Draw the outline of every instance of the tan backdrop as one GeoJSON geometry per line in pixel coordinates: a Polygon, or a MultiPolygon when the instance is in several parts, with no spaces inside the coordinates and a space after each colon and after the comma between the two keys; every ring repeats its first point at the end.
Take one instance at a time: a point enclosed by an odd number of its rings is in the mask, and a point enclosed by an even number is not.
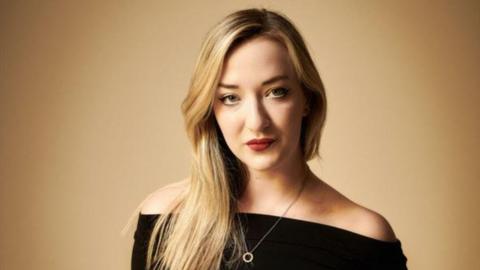
{"type": "Polygon", "coordinates": [[[1,1],[0,9],[0,269],[76,270],[93,269],[129,269],[133,235],[133,227],[124,238],[119,234],[132,212],[148,193],[165,184],[182,179],[189,174],[190,146],[185,134],[179,106],[185,94],[202,38],[211,26],[229,12],[246,7],[266,7],[285,12],[296,24],[306,39],[326,86],[329,105],[328,117],[321,151],[323,159],[310,162],[314,170],[326,181],[354,200],[384,215],[390,222],[403,245],[410,269],[480,269],[478,254],[480,247],[479,183],[480,95],[480,6],[478,1],[353,1],[203,1],[202,5],[184,1],[159,2],[149,1],[81,1],[1,1]]]}

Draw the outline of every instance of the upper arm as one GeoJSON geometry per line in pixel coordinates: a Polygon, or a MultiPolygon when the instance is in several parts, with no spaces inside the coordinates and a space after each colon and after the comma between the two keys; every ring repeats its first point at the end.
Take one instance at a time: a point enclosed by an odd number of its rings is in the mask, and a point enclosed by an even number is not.
{"type": "Polygon", "coordinates": [[[181,181],[175,182],[171,184],[165,186],[149,194],[142,204],[140,213],[144,214],[160,214],[164,213],[171,207],[176,203],[179,196],[185,189],[188,182],[188,178],[181,181]]]}

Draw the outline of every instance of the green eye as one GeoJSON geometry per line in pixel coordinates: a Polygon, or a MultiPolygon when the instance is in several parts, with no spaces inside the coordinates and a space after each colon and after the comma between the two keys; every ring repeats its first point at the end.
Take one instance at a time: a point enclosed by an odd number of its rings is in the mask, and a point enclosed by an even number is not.
{"type": "Polygon", "coordinates": [[[237,98],[233,95],[226,95],[218,99],[221,101],[221,102],[227,105],[230,105],[224,101],[226,100],[228,100],[232,101],[232,98],[237,98]]]}
{"type": "Polygon", "coordinates": [[[275,96],[283,96],[287,95],[287,94],[289,91],[289,89],[285,88],[281,87],[283,88],[276,88],[271,91],[274,95],[275,96]]]}
{"type": "MultiPolygon", "coordinates": [[[[239,102],[237,96],[229,94],[219,98],[219,100],[224,104],[228,106],[234,105],[239,102]]],[[[281,98],[285,96],[286,96],[289,91],[289,89],[288,88],[280,87],[279,88],[275,88],[271,90],[268,94],[274,94],[272,95],[276,98],[281,98]]]]}

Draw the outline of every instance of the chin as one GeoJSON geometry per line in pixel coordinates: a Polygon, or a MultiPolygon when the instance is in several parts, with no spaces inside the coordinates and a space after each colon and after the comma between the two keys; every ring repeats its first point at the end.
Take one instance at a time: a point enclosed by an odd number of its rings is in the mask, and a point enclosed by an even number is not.
{"type": "Polygon", "coordinates": [[[249,169],[259,171],[267,171],[272,169],[275,168],[278,163],[278,160],[274,158],[270,157],[261,157],[255,158],[247,158],[248,162],[244,162],[248,167],[249,169]]]}

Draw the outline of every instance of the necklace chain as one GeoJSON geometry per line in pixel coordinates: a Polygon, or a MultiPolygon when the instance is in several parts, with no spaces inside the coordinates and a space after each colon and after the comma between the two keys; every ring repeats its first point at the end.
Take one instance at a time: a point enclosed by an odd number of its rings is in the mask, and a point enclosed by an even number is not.
{"type": "Polygon", "coordinates": [[[250,251],[245,252],[242,257],[244,261],[245,262],[250,263],[253,259],[253,253],[254,251],[260,244],[270,233],[280,221],[286,214],[291,207],[297,200],[302,192],[304,188],[307,176],[303,181],[302,186],[299,192],[296,197],[290,204],[283,213],[276,221],[274,224],[267,232],[250,251]]]}

